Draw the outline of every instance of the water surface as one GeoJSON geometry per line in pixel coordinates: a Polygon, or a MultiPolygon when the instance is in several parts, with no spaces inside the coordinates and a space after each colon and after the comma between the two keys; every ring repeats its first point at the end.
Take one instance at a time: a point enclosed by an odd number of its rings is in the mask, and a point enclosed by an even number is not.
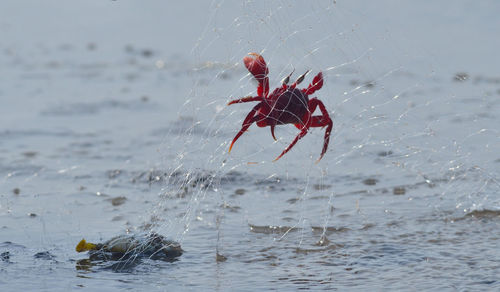
{"type": "Polygon", "coordinates": [[[500,141],[499,136],[500,79],[493,66],[497,59],[491,53],[496,44],[490,11],[478,4],[461,3],[445,16],[425,13],[439,4],[402,5],[395,13],[383,2],[380,7],[325,3],[312,5],[304,16],[302,6],[269,6],[251,2],[244,6],[229,3],[206,7],[205,14],[191,8],[183,21],[174,18],[189,4],[133,4],[116,1],[62,7],[56,1],[26,9],[25,4],[5,2],[0,27],[5,37],[0,44],[1,80],[0,93],[0,285],[3,291],[36,290],[207,290],[212,291],[385,289],[400,290],[494,290],[500,287],[498,254],[500,141]],[[314,129],[278,162],[271,162],[298,133],[293,126],[276,127],[277,142],[273,141],[268,128],[253,127],[237,141],[230,155],[226,151],[251,105],[226,105],[229,100],[254,93],[255,87],[240,60],[247,52],[263,50],[268,61],[273,87],[295,67],[297,75],[308,69],[325,71],[325,86],[317,95],[328,107],[335,124],[328,152],[319,164],[314,163],[321,151],[323,129],[314,129]],[[80,264],[89,256],[76,253],[75,246],[82,238],[99,243],[119,234],[154,231],[180,242],[185,252],[176,262],[143,259],[140,263],[115,270],[113,263],[80,264]],[[441,30],[479,39],[470,49],[460,40],[448,54],[438,32],[423,29],[434,24],[441,30]],[[258,11],[273,11],[260,22],[253,22],[258,11]],[[408,29],[396,25],[407,13],[408,29]],[[276,48],[273,44],[283,35],[288,37],[276,48]]]}

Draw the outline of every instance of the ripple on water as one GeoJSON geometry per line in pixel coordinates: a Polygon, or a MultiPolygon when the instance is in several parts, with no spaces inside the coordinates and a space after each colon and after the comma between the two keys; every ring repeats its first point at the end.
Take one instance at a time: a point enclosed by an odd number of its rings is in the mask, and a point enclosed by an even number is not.
{"type": "Polygon", "coordinates": [[[95,115],[100,113],[104,111],[111,110],[119,109],[124,110],[131,110],[135,111],[143,109],[151,109],[152,105],[136,99],[132,100],[126,101],[111,99],[106,99],[95,102],[81,103],[83,102],[75,103],[61,104],[53,106],[41,111],[41,115],[46,116],[64,116],[87,115],[95,115]]]}
{"type": "Polygon", "coordinates": [[[32,256],[36,259],[49,260],[55,260],[56,256],[54,255],[49,251],[44,251],[42,252],[38,252],[32,256]]]}
{"type": "Polygon", "coordinates": [[[485,209],[481,210],[476,210],[466,213],[464,216],[453,219],[453,221],[461,221],[469,219],[473,219],[485,221],[494,220],[500,220],[500,210],[496,210],[485,209]]]}
{"type": "Polygon", "coordinates": [[[261,226],[249,224],[250,230],[250,231],[254,233],[269,234],[284,234],[290,232],[295,232],[301,230],[301,228],[297,227],[285,226],[281,226],[265,225],[261,226]]]}

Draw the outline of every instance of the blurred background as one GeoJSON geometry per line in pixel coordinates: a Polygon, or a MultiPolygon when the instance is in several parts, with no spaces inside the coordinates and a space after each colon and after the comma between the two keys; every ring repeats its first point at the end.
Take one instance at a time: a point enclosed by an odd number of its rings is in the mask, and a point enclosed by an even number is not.
{"type": "Polygon", "coordinates": [[[199,1],[177,2],[155,1],[3,1],[0,6],[0,284],[2,291],[87,289],[92,290],[228,290],[363,289],[378,287],[406,290],[411,286],[426,289],[474,289],[494,290],[500,286],[498,256],[500,144],[499,132],[500,78],[498,1],[417,1],[314,1],[199,1]],[[314,129],[278,162],[271,162],[299,133],[292,125],[276,127],[277,142],[273,141],[268,128],[251,127],[227,154],[227,148],[253,104],[226,105],[229,100],[255,94],[256,84],[240,60],[249,52],[260,52],[268,63],[272,88],[294,69],[294,78],[311,69],[304,86],[321,70],[325,76],[325,86],[314,95],[324,102],[334,123],[329,149],[320,163],[314,164],[321,151],[324,129],[314,129]],[[82,237],[94,243],[119,235],[153,231],[180,242],[185,252],[175,263],[145,259],[136,265],[118,268],[105,262],[81,264],[88,256],[73,251],[82,237]]]}

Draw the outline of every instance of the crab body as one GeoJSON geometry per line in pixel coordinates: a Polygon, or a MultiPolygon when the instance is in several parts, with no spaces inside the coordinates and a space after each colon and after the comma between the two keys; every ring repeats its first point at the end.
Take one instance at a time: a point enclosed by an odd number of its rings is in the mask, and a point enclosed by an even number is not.
{"type": "Polygon", "coordinates": [[[309,100],[308,96],[301,91],[295,88],[294,89],[286,88],[288,89],[276,88],[264,102],[261,108],[257,111],[257,115],[264,118],[256,122],[257,126],[262,127],[274,125],[292,124],[300,124],[304,115],[308,110],[308,104],[309,100]]]}
{"type": "Polygon", "coordinates": [[[318,160],[321,160],[327,149],[333,124],[323,103],[317,98],[309,98],[309,95],[320,89],[323,84],[323,77],[321,71],[314,77],[312,82],[307,88],[301,89],[295,87],[302,82],[308,72],[300,76],[293,84],[289,85],[289,80],[293,72],[282,81],[282,85],[274,90],[269,94],[268,68],[262,56],[256,53],[250,53],[251,57],[248,56],[244,58],[244,64],[258,82],[257,92],[257,96],[250,96],[230,101],[228,105],[247,102],[260,101],[247,115],[243,122],[241,130],[235,136],[230,146],[229,152],[238,138],[255,122],[258,127],[263,127],[270,126],[272,137],[276,140],[274,130],[276,125],[293,124],[301,131],[292,142],[275,160],[276,161],[289,151],[297,142],[301,138],[306,135],[310,127],[326,127],[322,152],[318,160]],[[318,106],[323,115],[312,115],[318,106]]]}

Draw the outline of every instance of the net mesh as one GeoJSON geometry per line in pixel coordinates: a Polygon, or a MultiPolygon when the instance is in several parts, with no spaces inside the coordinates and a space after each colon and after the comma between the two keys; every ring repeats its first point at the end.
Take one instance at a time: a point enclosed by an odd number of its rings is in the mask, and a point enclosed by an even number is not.
{"type": "MultiPolygon", "coordinates": [[[[213,1],[203,13],[207,20],[190,51],[172,56],[163,56],[161,47],[173,46],[171,41],[155,35],[153,50],[127,45],[117,54],[114,46],[106,47],[108,34],[99,42],[82,45],[80,37],[74,44],[46,44],[39,30],[32,34],[42,44],[30,46],[3,43],[0,61],[13,71],[2,76],[14,87],[0,91],[9,102],[1,117],[9,129],[0,131],[0,145],[7,155],[0,157],[0,169],[4,174],[0,183],[4,190],[0,202],[7,226],[19,226],[35,242],[41,229],[41,242],[46,245],[55,244],[61,238],[94,232],[106,240],[124,223],[126,231],[156,232],[195,250],[214,249],[222,261],[226,255],[242,255],[246,250],[234,246],[262,249],[248,254],[267,255],[268,250],[261,247],[308,248],[333,245],[332,235],[349,230],[368,230],[381,221],[406,222],[436,218],[450,220],[483,211],[498,212],[500,142],[498,129],[499,79],[490,71],[498,66],[482,65],[475,57],[465,61],[457,56],[474,47],[448,33],[458,21],[451,6],[446,23],[419,22],[420,27],[398,27],[406,19],[416,19],[435,13],[431,5],[395,6],[395,13],[380,13],[381,2],[357,4],[345,1],[213,1]],[[293,71],[292,80],[310,69],[300,89],[320,71],[324,74],[324,86],[312,95],[323,102],[334,123],[328,150],[320,162],[314,163],[321,153],[325,128],[313,128],[280,160],[272,162],[293,140],[300,131],[292,125],[278,125],[275,142],[268,127],[260,128],[254,124],[239,138],[230,154],[229,146],[247,114],[256,103],[227,104],[230,100],[256,95],[257,83],[241,60],[250,52],[260,53],[267,61],[271,90],[281,85],[281,80],[293,71]],[[34,228],[10,216],[13,205],[15,214],[27,214],[40,220],[34,228]],[[67,214],[60,215],[58,203],[63,197],[67,214]],[[28,110],[27,119],[12,109],[28,110]],[[477,68],[478,72],[464,70],[458,66],[477,68]],[[15,194],[26,192],[32,196],[11,197],[15,194]],[[465,65],[458,65],[448,60],[463,60],[465,65]],[[433,51],[428,48],[441,45],[442,51],[433,51]],[[96,212],[94,206],[109,201],[96,212]],[[448,44],[452,39],[457,45],[450,49],[448,44]],[[36,145],[38,151],[30,152],[30,145],[36,145]],[[168,112],[158,114],[156,106],[168,112]]],[[[473,44],[485,41],[463,26],[473,44]]],[[[143,14],[165,21],[162,9],[143,14]]],[[[124,11],[141,4],[120,4],[113,11],[124,11]]],[[[13,40],[20,32],[0,25],[13,40]]],[[[74,7],[67,6],[64,18],[69,23],[74,7]]],[[[76,37],[72,29],[65,32],[70,42],[76,37]]],[[[488,53],[489,46],[483,45],[475,54],[488,53]]],[[[185,32],[182,27],[173,27],[180,37],[185,32]]],[[[48,28],[55,31],[61,24],[53,22],[48,28]]],[[[144,37],[137,40],[140,44],[151,41],[144,37]]],[[[182,47],[186,39],[173,40],[182,47]]],[[[358,242],[356,233],[348,239],[358,242]]],[[[475,21],[471,12],[466,21],[475,21]]],[[[133,23],[144,21],[138,16],[133,23]]]]}
{"type": "MultiPolygon", "coordinates": [[[[477,209],[498,209],[498,200],[491,196],[499,186],[497,161],[492,160],[485,153],[498,155],[498,130],[491,126],[485,106],[499,106],[483,93],[474,96],[476,89],[466,75],[451,75],[447,68],[440,70],[440,60],[424,59],[422,51],[410,49],[392,36],[390,30],[370,30],[371,15],[361,15],[336,2],[289,3],[285,2],[255,2],[233,3],[216,1],[211,4],[209,21],[191,53],[195,61],[192,88],[175,122],[182,127],[182,131],[168,133],[160,150],[164,159],[161,166],[170,165],[167,182],[161,196],[188,198],[183,216],[160,225],[160,232],[176,235],[181,242],[194,222],[203,220],[207,213],[214,212],[219,241],[221,229],[232,227],[223,219],[231,209],[233,195],[246,190],[236,186],[248,184],[265,185],[270,207],[275,202],[269,195],[274,189],[285,190],[288,185],[293,185],[298,213],[287,220],[271,207],[267,210],[255,210],[248,201],[242,217],[254,232],[277,233],[276,239],[283,239],[296,229],[303,230],[296,242],[301,243],[307,226],[320,229],[321,239],[327,232],[334,206],[343,203],[342,195],[364,192],[403,194],[423,186],[430,189],[427,203],[430,208],[448,212],[470,212],[477,209]],[[314,127],[279,161],[271,162],[299,133],[291,124],[276,127],[277,142],[273,141],[269,129],[252,126],[236,143],[232,152],[228,154],[229,143],[240,128],[243,120],[254,104],[248,103],[226,106],[228,101],[246,96],[256,96],[256,82],[241,61],[248,52],[256,52],[264,56],[268,64],[271,90],[281,85],[280,81],[295,69],[297,76],[306,71],[323,72],[325,80],[323,88],[314,94],[324,103],[334,123],[329,149],[320,164],[313,163],[321,151],[324,129],[314,127]],[[308,199],[323,195],[327,201],[320,206],[309,206],[308,199]],[[348,181],[354,177],[363,181],[366,189],[351,188],[348,181]],[[208,201],[216,201],[217,211],[210,210],[208,201]]],[[[384,208],[378,205],[362,205],[357,201],[349,203],[353,211],[362,213],[362,224],[368,223],[370,210],[384,208]]],[[[172,200],[160,199],[159,210],[172,200]]],[[[314,75],[310,74],[303,83],[308,84],[314,75]]]]}

